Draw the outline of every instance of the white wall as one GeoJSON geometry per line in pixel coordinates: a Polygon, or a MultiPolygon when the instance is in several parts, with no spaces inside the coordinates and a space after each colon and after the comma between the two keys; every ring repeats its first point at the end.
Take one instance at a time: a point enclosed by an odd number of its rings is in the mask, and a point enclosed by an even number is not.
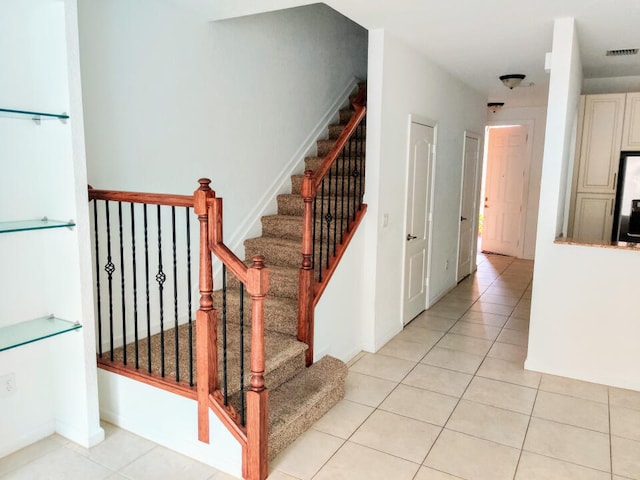
{"type": "Polygon", "coordinates": [[[76,228],[1,234],[0,243],[0,261],[3,265],[0,283],[3,299],[0,303],[0,326],[9,328],[21,322],[53,313],[58,317],[83,324],[82,329],[0,353],[0,375],[14,373],[16,388],[11,395],[0,399],[0,457],[54,432],[58,433],[84,446],[94,445],[105,436],[99,424],[92,306],[90,269],[86,248],[88,244],[88,226],[82,122],[75,1],[30,0],[3,4],[0,17],[3,34],[0,41],[0,54],[5,68],[0,78],[0,105],[4,108],[62,113],[67,111],[71,117],[65,125],[58,120],[42,121],[40,126],[28,119],[0,118],[0,139],[3,173],[0,177],[0,220],[27,220],[47,216],[52,219],[66,220],[73,219],[77,224],[76,228]]]}
{"type": "Polygon", "coordinates": [[[640,91],[640,76],[624,76],[622,77],[616,77],[596,78],[584,79],[582,94],[588,94],[613,93],[625,93],[629,92],[640,91]]]}
{"type": "Polygon", "coordinates": [[[407,187],[409,114],[413,114],[431,119],[437,122],[433,233],[432,240],[432,262],[430,270],[430,302],[436,299],[456,285],[455,265],[458,252],[459,213],[464,134],[465,130],[482,132],[484,128],[486,115],[486,99],[439,68],[397,39],[381,30],[372,30],[369,41],[369,67],[367,173],[365,200],[370,206],[364,226],[367,240],[365,250],[366,266],[363,278],[365,295],[363,317],[367,328],[363,333],[365,348],[377,350],[402,328],[401,316],[405,237],[405,210],[407,187]],[[381,226],[384,213],[389,215],[388,227],[381,226]],[[445,269],[447,259],[450,267],[445,269]]]}
{"type": "Polygon", "coordinates": [[[561,19],[555,21],[549,103],[541,188],[528,355],[525,365],[528,369],[595,382],[640,390],[640,351],[636,342],[640,335],[640,324],[637,317],[637,287],[634,276],[640,270],[640,256],[634,251],[555,244],[554,239],[561,232],[566,183],[563,172],[570,162],[582,77],[578,43],[573,19],[561,19]]]}
{"type": "Polygon", "coordinates": [[[242,241],[246,229],[254,236],[260,232],[248,227],[259,218],[260,208],[267,202],[275,213],[275,201],[262,197],[269,191],[273,195],[289,170],[299,165],[313,139],[309,137],[337,95],[356,77],[366,77],[366,32],[328,7],[318,5],[212,23],[167,0],[114,1],[80,0],[81,58],[86,119],[89,182],[98,188],[167,192],[189,194],[196,188],[199,177],[212,177],[212,188],[225,199],[225,238],[233,248],[242,241]]]}
{"type": "Polygon", "coordinates": [[[316,307],[314,315],[314,362],[326,355],[330,355],[347,362],[363,349],[363,333],[366,319],[362,317],[363,306],[363,300],[366,296],[364,289],[367,285],[363,276],[366,269],[366,259],[365,255],[366,239],[365,229],[361,223],[316,307]]]}
{"type": "Polygon", "coordinates": [[[529,168],[529,179],[527,187],[527,206],[525,224],[523,258],[530,259],[534,258],[538,216],[538,207],[540,192],[540,183],[544,145],[547,107],[523,107],[511,108],[505,107],[494,113],[489,113],[487,120],[487,125],[522,124],[530,125],[529,141],[532,142],[531,157],[529,168]]]}
{"type": "Polygon", "coordinates": [[[237,477],[241,477],[242,454],[240,444],[217,418],[213,412],[209,412],[210,428],[210,444],[198,442],[197,413],[197,402],[192,400],[101,369],[98,375],[100,387],[100,411],[102,418],[150,440],[191,457],[237,477]]]}

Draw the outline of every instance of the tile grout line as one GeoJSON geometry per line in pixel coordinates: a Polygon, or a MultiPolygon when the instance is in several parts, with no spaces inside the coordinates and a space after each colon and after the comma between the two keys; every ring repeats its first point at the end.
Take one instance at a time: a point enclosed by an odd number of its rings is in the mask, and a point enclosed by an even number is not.
{"type": "Polygon", "coordinates": [[[520,452],[514,473],[514,480],[517,479],[516,478],[524,450],[524,446],[526,441],[530,426],[533,418],[533,414],[540,390],[539,388],[542,382],[542,375],[538,384],[538,388],[536,389],[536,393],[529,418],[529,419],[522,442],[522,446],[521,447],[520,452]]]}
{"type": "MultiPolygon", "coordinates": [[[[471,379],[458,399],[455,405],[444,424],[440,432],[427,452],[422,462],[422,466],[426,460],[445,429],[447,424],[450,420],[453,414],[458,407],[469,387],[473,379],[477,374],[482,365],[486,359],[491,349],[497,340],[497,336],[495,340],[492,341],[491,345],[485,354],[482,361],[481,361],[471,379]]],[[[473,303],[460,317],[454,324],[450,329],[454,327],[466,313],[470,310],[473,305],[473,303]]],[[[494,279],[484,291],[488,290],[495,281],[494,279]]],[[[479,301],[482,296],[485,293],[483,292],[474,304],[479,301]]],[[[505,328],[501,327],[501,332],[505,328]]],[[[504,271],[505,271],[509,268],[507,267],[504,271]]],[[[437,346],[439,342],[434,345],[437,346]]],[[[511,265],[512,261],[509,265],[511,265]]],[[[499,276],[495,279],[499,278],[499,276]]]]}

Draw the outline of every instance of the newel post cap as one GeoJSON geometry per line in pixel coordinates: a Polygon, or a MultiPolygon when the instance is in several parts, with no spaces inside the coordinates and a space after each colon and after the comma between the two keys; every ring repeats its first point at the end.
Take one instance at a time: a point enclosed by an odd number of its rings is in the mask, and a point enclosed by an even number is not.
{"type": "Polygon", "coordinates": [[[263,296],[267,293],[269,285],[269,272],[267,268],[265,268],[264,261],[264,256],[260,255],[252,257],[252,263],[247,272],[247,282],[246,286],[248,293],[252,296],[263,296]]]}

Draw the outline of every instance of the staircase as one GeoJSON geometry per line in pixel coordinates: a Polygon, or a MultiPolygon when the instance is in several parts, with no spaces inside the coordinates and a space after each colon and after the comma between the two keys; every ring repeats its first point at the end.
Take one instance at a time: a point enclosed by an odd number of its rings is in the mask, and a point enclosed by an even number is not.
{"type": "MultiPolygon", "coordinates": [[[[277,200],[279,213],[262,217],[262,236],[246,240],[244,244],[247,264],[255,255],[262,255],[270,272],[270,286],[264,305],[264,315],[266,354],[265,382],[269,389],[269,457],[273,458],[308,428],[343,397],[347,370],[346,365],[338,359],[327,356],[307,368],[305,362],[306,344],[297,340],[298,328],[298,307],[299,277],[303,220],[303,200],[300,192],[303,175],[292,175],[291,180],[291,193],[280,195],[277,200]]],[[[305,168],[313,170],[319,166],[323,158],[330,150],[353,114],[351,107],[340,110],[340,122],[329,126],[329,138],[317,141],[317,156],[305,158],[305,168]]],[[[229,278],[226,302],[231,311],[237,311],[236,306],[240,303],[236,280],[229,278]]],[[[214,306],[222,305],[221,292],[214,292],[214,306]]],[[[342,201],[354,192],[338,187],[345,194],[337,200],[342,201]]],[[[340,176],[343,172],[342,165],[338,165],[334,169],[340,176]]],[[[347,184],[346,180],[339,178],[338,184],[347,184]]],[[[246,312],[250,305],[245,298],[246,312]]]]}
{"type": "Polygon", "coordinates": [[[242,447],[243,477],[253,480],[266,479],[268,459],[277,455],[343,397],[347,370],[343,361],[327,356],[314,363],[314,308],[365,213],[366,205],[362,203],[364,187],[365,86],[339,114],[339,120],[328,127],[328,138],[317,141],[317,155],[305,159],[305,174],[291,176],[291,193],[277,196],[278,214],[262,217],[262,237],[245,240],[246,261],[239,260],[222,240],[222,201],[209,186],[209,179],[199,179],[200,187],[191,195],[180,195],[88,189],[93,212],[96,284],[98,365],[103,369],[197,401],[199,441],[209,444],[209,418],[212,411],[242,447]],[[197,300],[192,298],[195,251],[190,242],[194,213],[199,224],[199,307],[194,318],[192,309],[197,300]],[[223,263],[222,280],[214,285],[212,259],[223,263]]]}

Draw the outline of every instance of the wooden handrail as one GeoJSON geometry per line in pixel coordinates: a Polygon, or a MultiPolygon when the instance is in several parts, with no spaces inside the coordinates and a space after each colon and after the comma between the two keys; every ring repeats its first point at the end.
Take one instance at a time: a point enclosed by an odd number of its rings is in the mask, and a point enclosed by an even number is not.
{"type": "Polygon", "coordinates": [[[334,164],[343,148],[355,132],[356,129],[362,120],[366,113],[366,107],[364,104],[366,97],[366,87],[363,86],[352,103],[355,112],[336,141],[332,148],[323,159],[322,163],[318,169],[313,172],[313,190],[314,196],[322,181],[334,164]]]}
{"type": "Polygon", "coordinates": [[[194,201],[194,197],[190,195],[160,194],[156,193],[132,192],[111,190],[105,190],[93,189],[90,185],[88,189],[89,200],[103,200],[125,202],[158,205],[184,207],[193,207],[194,201]]]}
{"type": "Polygon", "coordinates": [[[307,170],[301,184],[301,195],[304,200],[302,246],[302,263],[299,272],[298,315],[298,340],[307,344],[308,347],[305,354],[307,367],[313,363],[314,328],[314,312],[315,306],[327,285],[356,230],[366,211],[366,205],[359,204],[352,220],[347,220],[347,232],[341,232],[341,243],[334,247],[334,255],[330,260],[321,282],[316,282],[314,276],[313,253],[314,212],[314,201],[318,192],[322,187],[325,177],[328,175],[346,146],[358,129],[366,115],[366,84],[361,84],[358,94],[352,103],[355,111],[328,154],[324,157],[320,166],[316,171],[307,170]]]}

